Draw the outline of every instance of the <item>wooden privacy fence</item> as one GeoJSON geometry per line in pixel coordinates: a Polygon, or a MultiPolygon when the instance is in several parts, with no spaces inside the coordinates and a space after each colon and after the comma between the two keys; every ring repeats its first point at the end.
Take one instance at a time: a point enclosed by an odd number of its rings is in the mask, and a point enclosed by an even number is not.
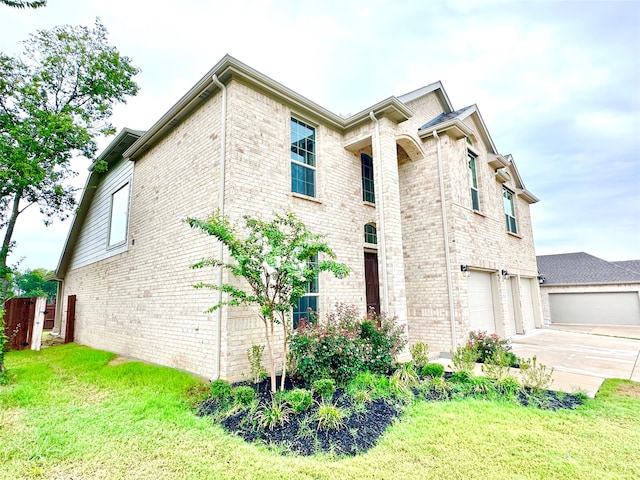
{"type": "Polygon", "coordinates": [[[5,302],[5,334],[10,338],[10,349],[17,350],[28,348],[39,350],[40,348],[43,329],[52,329],[54,325],[55,315],[55,301],[51,304],[46,304],[46,297],[30,297],[28,298],[11,298],[5,302]]]}

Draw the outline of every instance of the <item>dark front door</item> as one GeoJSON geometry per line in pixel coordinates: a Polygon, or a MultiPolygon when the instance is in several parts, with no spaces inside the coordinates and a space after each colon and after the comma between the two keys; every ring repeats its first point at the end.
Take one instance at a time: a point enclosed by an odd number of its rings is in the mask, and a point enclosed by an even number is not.
{"type": "Polygon", "coordinates": [[[65,337],[64,339],[65,343],[70,343],[74,341],[75,322],[76,302],[76,295],[69,295],[67,302],[67,311],[66,322],[65,337]]]}
{"type": "Polygon", "coordinates": [[[376,253],[364,252],[365,270],[366,295],[367,305],[367,313],[372,307],[378,315],[380,311],[379,278],[378,273],[378,259],[376,253]]]}

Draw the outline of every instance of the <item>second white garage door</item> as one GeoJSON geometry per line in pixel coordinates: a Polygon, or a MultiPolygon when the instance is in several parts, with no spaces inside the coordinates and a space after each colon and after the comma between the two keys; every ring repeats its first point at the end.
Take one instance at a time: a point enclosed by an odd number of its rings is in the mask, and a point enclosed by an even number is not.
{"type": "Polygon", "coordinates": [[[493,299],[492,286],[492,274],[487,272],[471,271],[468,280],[469,304],[470,329],[474,331],[486,331],[490,333],[496,333],[496,328],[493,299]]]}
{"type": "Polygon", "coordinates": [[[551,323],[596,324],[619,325],[640,325],[640,300],[637,292],[610,292],[592,293],[549,293],[549,300],[551,323]]]}

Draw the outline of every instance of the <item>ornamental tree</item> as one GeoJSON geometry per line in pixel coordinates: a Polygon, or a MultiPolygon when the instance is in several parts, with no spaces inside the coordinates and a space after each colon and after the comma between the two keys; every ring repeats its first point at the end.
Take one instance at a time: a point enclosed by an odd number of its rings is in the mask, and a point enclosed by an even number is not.
{"type": "Polygon", "coordinates": [[[306,293],[308,283],[321,271],[330,272],[339,279],[349,274],[348,266],[334,261],[335,255],[320,235],[311,233],[292,213],[282,215],[276,214],[273,220],[267,222],[248,216],[244,216],[246,236],[242,240],[239,229],[217,212],[204,221],[188,217],[187,223],[222,242],[235,263],[226,263],[218,259],[203,259],[190,268],[217,267],[228,269],[235,277],[244,277],[249,288],[245,289],[229,283],[201,283],[194,286],[198,288],[207,288],[223,292],[228,296],[209,309],[210,313],[224,305],[234,306],[256,304],[260,309],[260,318],[264,326],[268,353],[272,393],[277,390],[274,345],[276,323],[282,329],[283,337],[281,389],[284,388],[289,337],[291,329],[291,312],[297,301],[306,293]],[[327,257],[317,262],[311,262],[317,254],[327,257]]]}
{"type": "MultiPolygon", "coordinates": [[[[99,134],[109,135],[116,132],[108,120],[114,105],[126,101],[126,97],[138,93],[138,86],[132,79],[140,70],[107,41],[107,30],[97,19],[94,28],[64,26],[39,31],[24,42],[25,48],[23,55],[12,57],[0,52],[0,229],[4,234],[0,249],[0,309],[3,305],[9,282],[7,258],[12,245],[12,238],[18,217],[29,206],[38,205],[48,224],[54,217],[65,218],[75,205],[75,189],[68,184],[68,180],[77,174],[70,166],[71,159],[79,154],[90,160],[94,159],[97,149],[95,139],[99,134]]],[[[12,2],[36,4],[40,2],[12,2]]],[[[103,163],[95,168],[105,167],[103,163]]]]}

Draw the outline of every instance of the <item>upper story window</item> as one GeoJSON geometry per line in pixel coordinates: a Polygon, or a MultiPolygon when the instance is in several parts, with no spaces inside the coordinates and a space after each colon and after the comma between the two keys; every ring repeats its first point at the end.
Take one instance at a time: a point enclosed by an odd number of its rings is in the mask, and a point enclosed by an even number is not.
{"type": "Polygon", "coordinates": [[[295,118],[291,118],[291,186],[292,192],[298,193],[312,197],[315,197],[316,171],[316,151],[315,128],[295,118]]]}
{"type": "Polygon", "coordinates": [[[371,223],[369,223],[364,225],[364,237],[365,243],[373,244],[377,244],[377,229],[375,225],[371,223]]]}
{"type": "Polygon", "coordinates": [[[373,203],[375,203],[374,182],[373,165],[373,161],[372,157],[364,153],[361,154],[362,174],[362,181],[363,197],[363,201],[373,203]]]}
{"type": "Polygon", "coordinates": [[[513,192],[512,192],[505,188],[503,188],[503,198],[505,215],[506,227],[507,231],[512,233],[517,234],[517,226],[516,222],[514,202],[513,197],[513,192]]]}
{"type": "Polygon", "coordinates": [[[111,204],[109,228],[108,241],[108,246],[111,247],[126,242],[128,219],[129,197],[129,183],[127,183],[111,195],[111,204]]]}
{"type": "MultiPolygon", "coordinates": [[[[315,314],[318,312],[318,306],[319,286],[318,277],[316,274],[307,284],[305,295],[299,298],[294,308],[292,317],[293,323],[293,328],[296,329],[301,318],[308,318],[309,314],[309,310],[315,314]]],[[[314,265],[318,265],[318,256],[316,253],[311,260],[310,263],[314,265]]]]}
{"type": "Polygon", "coordinates": [[[473,210],[478,211],[480,210],[479,205],[479,198],[477,177],[476,168],[476,156],[472,153],[468,151],[468,157],[469,179],[471,193],[472,205],[473,210]]]}

